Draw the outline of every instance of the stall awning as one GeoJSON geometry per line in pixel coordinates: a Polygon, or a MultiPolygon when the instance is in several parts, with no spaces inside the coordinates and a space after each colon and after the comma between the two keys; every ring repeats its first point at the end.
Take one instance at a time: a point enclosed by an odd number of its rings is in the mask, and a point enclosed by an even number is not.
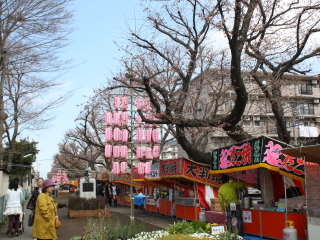
{"type": "Polygon", "coordinates": [[[305,161],[310,162],[312,162],[320,164],[320,145],[314,145],[312,146],[306,146],[294,148],[289,148],[281,150],[282,153],[295,157],[299,158],[303,158],[304,156],[305,161]]]}
{"type": "Polygon", "coordinates": [[[302,181],[305,179],[304,170],[304,160],[299,158],[288,155],[282,153],[281,150],[288,147],[288,145],[282,142],[263,136],[249,140],[226,147],[214,150],[212,153],[212,160],[210,164],[210,174],[229,173],[238,171],[242,171],[254,169],[261,167],[276,171],[285,176],[302,181]]]}
{"type": "Polygon", "coordinates": [[[209,174],[209,166],[197,163],[193,161],[183,158],[173,159],[160,161],[160,167],[159,171],[161,179],[170,178],[180,178],[189,180],[193,182],[196,182],[216,187],[219,187],[221,184],[221,180],[217,177],[209,174]]]}

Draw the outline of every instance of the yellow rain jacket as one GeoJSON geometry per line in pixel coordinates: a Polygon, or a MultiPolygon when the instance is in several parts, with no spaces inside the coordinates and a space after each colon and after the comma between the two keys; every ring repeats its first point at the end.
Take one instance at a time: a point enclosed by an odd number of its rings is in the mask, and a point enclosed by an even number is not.
{"type": "Polygon", "coordinates": [[[46,239],[57,239],[57,237],[55,225],[55,219],[57,211],[58,205],[58,203],[55,203],[53,198],[47,193],[40,193],[37,199],[35,211],[35,216],[34,220],[32,236],[33,238],[46,239]]]}

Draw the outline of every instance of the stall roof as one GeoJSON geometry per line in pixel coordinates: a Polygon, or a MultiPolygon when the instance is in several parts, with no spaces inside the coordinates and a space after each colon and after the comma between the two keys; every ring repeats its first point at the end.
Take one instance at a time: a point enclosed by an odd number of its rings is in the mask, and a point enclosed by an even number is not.
{"type": "Polygon", "coordinates": [[[320,145],[312,145],[310,146],[306,146],[294,148],[285,149],[281,150],[282,153],[295,157],[302,158],[303,156],[305,157],[305,161],[310,162],[312,162],[320,164],[320,145]]]}

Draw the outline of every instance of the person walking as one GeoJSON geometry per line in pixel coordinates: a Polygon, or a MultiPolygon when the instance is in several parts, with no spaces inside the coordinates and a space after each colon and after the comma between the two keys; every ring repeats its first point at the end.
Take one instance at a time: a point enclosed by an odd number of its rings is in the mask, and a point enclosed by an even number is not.
{"type": "Polygon", "coordinates": [[[239,200],[238,201],[237,189],[241,189],[240,188],[244,189],[247,194],[247,189],[245,185],[243,183],[237,182],[229,182],[229,176],[227,175],[223,175],[221,179],[223,185],[219,188],[218,193],[221,208],[225,211],[227,212],[227,227],[229,231],[232,231],[232,226],[231,222],[232,218],[232,213],[235,213],[237,219],[237,223],[238,235],[242,236],[243,234],[243,225],[242,212],[239,200]]]}
{"type": "Polygon", "coordinates": [[[9,238],[11,238],[14,236],[19,236],[19,230],[20,222],[22,222],[22,218],[23,214],[22,205],[23,200],[24,200],[22,191],[20,190],[18,185],[18,181],[14,180],[10,182],[9,189],[7,190],[5,198],[7,203],[5,211],[3,214],[8,216],[9,220],[8,225],[9,233],[9,238]],[[13,224],[14,226],[15,230],[14,232],[13,230],[13,224]]]}
{"type": "Polygon", "coordinates": [[[48,179],[43,182],[43,186],[42,193],[40,193],[37,199],[35,209],[35,216],[34,220],[32,236],[38,240],[50,240],[57,239],[55,224],[55,219],[57,215],[57,209],[61,207],[66,207],[66,204],[61,204],[55,203],[54,199],[49,195],[53,193],[53,189],[56,184],[52,180],[48,179]]]}
{"type": "Polygon", "coordinates": [[[117,207],[118,196],[120,195],[120,189],[115,183],[115,182],[110,183],[112,184],[107,184],[106,189],[106,193],[107,199],[109,203],[109,204],[111,208],[112,202],[114,203],[114,207],[117,207]]]}
{"type": "Polygon", "coordinates": [[[34,211],[35,209],[36,202],[38,197],[41,192],[42,194],[42,186],[44,179],[42,178],[38,178],[37,181],[37,186],[32,193],[31,197],[28,202],[26,208],[31,210],[34,211]]]}

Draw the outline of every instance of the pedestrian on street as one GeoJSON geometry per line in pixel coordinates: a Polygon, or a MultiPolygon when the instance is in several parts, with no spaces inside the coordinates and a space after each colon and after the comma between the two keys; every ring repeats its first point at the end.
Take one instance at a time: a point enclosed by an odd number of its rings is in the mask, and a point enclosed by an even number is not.
{"type": "Polygon", "coordinates": [[[227,175],[223,175],[221,179],[223,185],[219,188],[218,193],[220,204],[222,209],[227,212],[227,225],[228,231],[232,231],[232,226],[231,222],[232,218],[232,213],[236,213],[237,223],[238,235],[243,235],[243,224],[242,213],[240,203],[238,199],[237,190],[238,189],[243,188],[247,194],[247,189],[245,185],[243,183],[237,182],[229,182],[229,176],[227,175]],[[234,210],[233,208],[234,205],[234,210]]]}
{"type": "Polygon", "coordinates": [[[107,199],[109,203],[109,204],[111,208],[111,204],[112,202],[114,203],[114,207],[117,207],[118,197],[120,194],[120,189],[115,183],[115,182],[110,183],[112,184],[107,184],[106,187],[106,193],[107,199]]]}
{"type": "Polygon", "coordinates": [[[7,215],[9,219],[8,225],[9,233],[9,238],[11,238],[14,236],[19,236],[19,230],[20,222],[22,222],[23,211],[22,210],[23,194],[21,190],[18,185],[18,181],[14,180],[10,182],[9,189],[7,190],[5,198],[7,203],[5,213],[4,211],[3,215],[7,215]],[[13,230],[13,224],[14,226],[15,230],[14,232],[13,230]]]}
{"type": "Polygon", "coordinates": [[[57,215],[57,209],[60,207],[66,207],[66,204],[61,204],[55,203],[54,199],[50,195],[53,191],[55,184],[52,180],[48,179],[43,182],[43,186],[42,193],[40,193],[37,199],[35,210],[35,215],[33,227],[33,232],[32,234],[33,238],[37,238],[39,240],[50,240],[57,239],[55,224],[55,219],[57,215]]]}
{"type": "Polygon", "coordinates": [[[31,210],[34,211],[35,209],[36,202],[38,197],[41,192],[42,194],[42,186],[44,179],[42,178],[38,178],[37,181],[37,186],[32,193],[31,197],[28,202],[26,208],[31,210]]]}

